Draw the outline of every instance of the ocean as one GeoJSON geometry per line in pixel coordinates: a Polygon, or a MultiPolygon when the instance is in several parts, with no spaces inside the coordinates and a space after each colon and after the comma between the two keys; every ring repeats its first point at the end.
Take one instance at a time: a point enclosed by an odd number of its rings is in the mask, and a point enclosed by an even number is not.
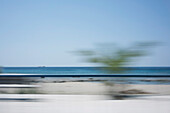
{"type": "MultiPolygon", "coordinates": [[[[49,74],[56,75],[96,75],[109,74],[100,67],[3,67],[2,69],[2,73],[23,74],[34,74],[51,75],[49,74]]],[[[102,77],[104,78],[96,78],[92,79],[95,81],[95,79],[99,80],[100,79],[104,80],[113,81],[117,83],[122,83],[139,84],[170,84],[170,78],[153,78],[155,77],[150,78],[146,77],[140,78],[131,77],[125,78],[106,78],[102,77]]],[[[139,75],[170,75],[170,67],[125,67],[127,68],[125,72],[122,74],[139,75]]],[[[46,80],[85,80],[90,79],[88,78],[61,78],[63,77],[57,78],[48,78],[47,76],[46,80]]]]}

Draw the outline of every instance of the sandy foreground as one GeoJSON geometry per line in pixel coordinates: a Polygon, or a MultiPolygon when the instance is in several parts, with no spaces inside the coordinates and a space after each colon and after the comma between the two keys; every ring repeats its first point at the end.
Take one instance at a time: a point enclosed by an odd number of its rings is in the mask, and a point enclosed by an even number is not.
{"type": "MultiPolygon", "coordinates": [[[[43,94],[70,94],[90,95],[103,95],[107,94],[111,92],[113,93],[117,92],[133,90],[137,90],[141,92],[145,92],[142,94],[153,95],[170,95],[170,85],[154,85],[136,84],[115,84],[112,86],[106,85],[105,83],[99,82],[65,82],[63,83],[41,83],[28,85],[16,84],[1,84],[0,87],[0,93],[5,93],[3,92],[10,93],[17,93],[17,94],[21,92],[26,91],[25,93],[33,92],[43,94]],[[26,87],[28,88],[23,88],[26,87]],[[14,88],[11,88],[12,87],[14,88]]],[[[139,92],[138,94],[140,94],[139,92]]]]}
{"type": "Polygon", "coordinates": [[[170,96],[153,96],[138,98],[130,100],[110,100],[106,99],[106,97],[99,95],[27,95],[29,94],[19,95],[14,94],[2,95],[1,93],[0,98],[4,97],[13,98],[33,98],[36,100],[28,101],[0,101],[0,113],[170,113],[170,96]]]}
{"type": "Polygon", "coordinates": [[[153,85],[129,84],[123,84],[125,85],[120,84],[116,84],[112,86],[109,86],[103,83],[97,82],[67,82],[63,83],[44,83],[39,85],[41,86],[40,90],[45,93],[54,94],[83,94],[94,95],[98,95],[107,94],[108,90],[118,91],[135,89],[153,94],[169,94],[170,96],[170,85],[153,85]]]}
{"type": "Polygon", "coordinates": [[[128,84],[124,85],[116,84],[111,87],[103,83],[97,82],[66,82],[62,83],[41,83],[37,85],[41,86],[36,89],[46,94],[0,94],[0,113],[170,113],[170,85],[130,85],[128,84]],[[109,95],[105,95],[110,90],[118,91],[125,90],[129,90],[132,89],[137,89],[146,92],[150,93],[144,96],[139,96],[122,100],[117,100],[111,99],[109,95]]]}

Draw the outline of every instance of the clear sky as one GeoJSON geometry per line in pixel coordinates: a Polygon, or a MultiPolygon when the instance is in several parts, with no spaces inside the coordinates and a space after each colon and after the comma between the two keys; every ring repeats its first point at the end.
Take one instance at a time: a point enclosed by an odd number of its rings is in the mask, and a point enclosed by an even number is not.
{"type": "Polygon", "coordinates": [[[71,52],[78,50],[92,48],[95,44],[100,43],[114,42],[122,46],[130,44],[137,41],[155,41],[163,43],[161,47],[157,47],[152,51],[152,55],[141,59],[135,66],[170,66],[170,4],[170,0],[0,0],[0,65],[5,66],[37,66],[41,65],[54,66],[91,66],[93,65],[81,61],[81,57],[74,54],[71,52]]]}

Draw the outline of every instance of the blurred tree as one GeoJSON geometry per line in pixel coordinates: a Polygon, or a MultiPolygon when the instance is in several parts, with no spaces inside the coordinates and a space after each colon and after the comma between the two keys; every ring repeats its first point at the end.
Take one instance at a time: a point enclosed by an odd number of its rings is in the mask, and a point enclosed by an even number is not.
{"type": "MultiPolygon", "coordinates": [[[[136,60],[139,60],[135,58],[137,58],[143,56],[145,56],[149,54],[149,49],[157,44],[158,43],[152,42],[144,42],[140,43],[136,43],[133,45],[129,47],[118,47],[114,44],[104,44],[100,45],[97,49],[93,50],[85,50],[77,51],[76,53],[85,57],[88,63],[89,62],[99,64],[104,67],[100,69],[103,69],[107,71],[105,72],[112,73],[123,73],[129,68],[125,68],[136,60]]],[[[126,92],[126,88],[129,86],[126,84],[114,84],[114,82],[108,81],[104,82],[104,83],[107,87],[107,94],[111,96],[112,98],[117,99],[122,99],[126,97],[127,96],[122,95],[121,91],[122,92],[126,92]]],[[[126,78],[122,78],[123,81],[125,81],[128,79],[126,78]]]]}
{"type": "Polygon", "coordinates": [[[116,44],[108,44],[100,45],[98,49],[94,50],[85,50],[77,51],[78,54],[86,57],[86,59],[88,62],[100,64],[105,67],[103,69],[107,70],[107,72],[112,73],[122,73],[126,70],[125,66],[127,66],[133,62],[134,62],[137,57],[139,57],[143,56],[148,55],[149,52],[148,51],[149,48],[154,46],[158,43],[152,42],[143,42],[141,43],[137,43],[132,46],[125,48],[119,48],[114,45],[116,44]]]}

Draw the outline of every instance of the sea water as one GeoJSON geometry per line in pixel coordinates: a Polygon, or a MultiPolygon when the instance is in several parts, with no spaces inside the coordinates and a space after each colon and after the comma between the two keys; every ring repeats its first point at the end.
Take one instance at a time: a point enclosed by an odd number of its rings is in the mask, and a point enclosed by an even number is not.
{"type": "MultiPolygon", "coordinates": [[[[108,71],[103,70],[103,68],[101,67],[3,67],[2,72],[2,73],[23,74],[32,74],[53,75],[95,75],[110,74],[106,72],[108,71]]],[[[102,77],[104,78],[93,78],[93,80],[97,79],[98,80],[104,80],[113,81],[118,83],[122,83],[139,84],[170,84],[170,78],[150,78],[146,77],[140,78],[131,77],[125,78],[106,78],[102,77]]],[[[170,67],[126,67],[126,71],[122,74],[135,75],[170,75],[170,67]]],[[[83,80],[81,79],[86,80],[90,78],[61,78],[63,77],[57,78],[58,77],[49,79],[53,80],[51,79],[56,80],[74,80],[76,79],[83,80]]],[[[113,73],[114,75],[114,72],[113,73]]],[[[48,78],[47,79],[48,81],[48,78]]]]}

